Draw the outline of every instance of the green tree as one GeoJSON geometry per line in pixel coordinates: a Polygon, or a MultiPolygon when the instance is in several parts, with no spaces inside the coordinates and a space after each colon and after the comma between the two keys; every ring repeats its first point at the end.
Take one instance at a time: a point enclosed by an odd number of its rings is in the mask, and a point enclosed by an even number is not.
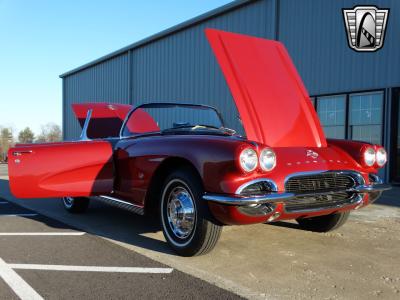
{"type": "Polygon", "coordinates": [[[33,143],[35,137],[33,132],[32,131],[29,127],[27,127],[21,131],[20,132],[18,136],[18,141],[21,143],[33,143]]]}
{"type": "Polygon", "coordinates": [[[58,142],[62,140],[62,132],[60,126],[56,124],[53,123],[49,123],[41,127],[41,132],[38,137],[37,136],[36,142],[58,142]]]}
{"type": "Polygon", "coordinates": [[[13,134],[12,130],[9,128],[1,128],[0,131],[0,161],[4,160],[5,159],[9,148],[13,145],[14,141],[13,134]]]}

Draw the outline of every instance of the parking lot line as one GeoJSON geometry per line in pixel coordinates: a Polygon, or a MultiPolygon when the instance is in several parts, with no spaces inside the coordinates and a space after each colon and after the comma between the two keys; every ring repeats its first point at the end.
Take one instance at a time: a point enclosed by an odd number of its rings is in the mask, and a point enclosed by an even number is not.
{"type": "Polygon", "coordinates": [[[19,216],[24,217],[31,217],[39,215],[37,214],[31,213],[33,214],[0,214],[0,217],[15,217],[19,216]]]}
{"type": "Polygon", "coordinates": [[[85,234],[85,232],[0,232],[0,236],[81,236],[85,234]]]}
{"type": "Polygon", "coordinates": [[[133,267],[114,267],[92,266],[79,266],[57,265],[51,265],[29,264],[8,264],[8,268],[9,267],[13,269],[36,270],[59,271],[66,271],[89,272],[97,272],[128,273],[138,273],[165,274],[172,273],[173,268],[155,268],[133,267]]]}
{"type": "Polygon", "coordinates": [[[5,281],[18,297],[22,300],[45,300],[26,282],[6,263],[0,257],[0,277],[5,281]]]}

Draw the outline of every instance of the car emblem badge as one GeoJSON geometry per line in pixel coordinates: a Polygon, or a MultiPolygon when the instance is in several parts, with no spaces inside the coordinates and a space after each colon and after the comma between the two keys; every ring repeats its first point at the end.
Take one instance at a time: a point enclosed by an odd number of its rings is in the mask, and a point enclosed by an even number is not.
{"type": "Polygon", "coordinates": [[[319,155],[317,155],[319,154],[311,150],[307,150],[306,152],[306,156],[308,157],[312,157],[314,159],[318,158],[319,155]]]}
{"type": "Polygon", "coordinates": [[[379,9],[374,6],[357,6],[352,9],[342,9],[348,40],[349,47],[356,51],[376,51],[381,48],[382,48],[384,40],[387,21],[389,13],[389,9],[379,9]]]}

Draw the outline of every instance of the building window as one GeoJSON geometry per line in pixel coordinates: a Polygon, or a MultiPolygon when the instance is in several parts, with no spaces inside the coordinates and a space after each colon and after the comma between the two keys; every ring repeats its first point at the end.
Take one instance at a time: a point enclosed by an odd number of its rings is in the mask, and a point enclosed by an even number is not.
{"type": "Polygon", "coordinates": [[[324,130],[325,135],[329,138],[345,139],[345,131],[346,101],[346,97],[343,95],[338,95],[336,96],[322,97],[318,97],[317,112],[324,130]]]}
{"type": "Polygon", "coordinates": [[[349,139],[364,141],[376,144],[382,144],[382,127],[383,105],[383,92],[373,92],[375,93],[351,94],[349,100],[349,139]]]}

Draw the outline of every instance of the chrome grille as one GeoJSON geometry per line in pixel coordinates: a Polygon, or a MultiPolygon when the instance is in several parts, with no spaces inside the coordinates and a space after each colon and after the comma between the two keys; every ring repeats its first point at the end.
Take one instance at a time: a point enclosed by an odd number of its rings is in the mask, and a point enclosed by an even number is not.
{"type": "Polygon", "coordinates": [[[336,172],[327,172],[323,173],[310,175],[304,175],[296,176],[289,178],[285,184],[285,188],[287,192],[292,192],[298,194],[312,193],[317,192],[338,191],[353,187],[356,183],[352,176],[346,173],[336,172]]]}
{"type": "Polygon", "coordinates": [[[336,193],[327,195],[305,196],[299,196],[285,202],[285,207],[286,211],[291,212],[304,210],[324,208],[329,207],[342,205],[347,203],[351,203],[353,199],[357,196],[353,193],[341,192],[336,193]]]}
{"type": "Polygon", "coordinates": [[[346,204],[350,204],[358,201],[358,197],[355,193],[343,191],[349,188],[353,187],[357,185],[357,177],[347,172],[326,172],[322,173],[306,175],[301,175],[290,177],[285,183],[285,190],[298,196],[285,202],[285,207],[286,211],[291,212],[318,209],[322,209],[330,207],[340,206],[346,204]]]}

